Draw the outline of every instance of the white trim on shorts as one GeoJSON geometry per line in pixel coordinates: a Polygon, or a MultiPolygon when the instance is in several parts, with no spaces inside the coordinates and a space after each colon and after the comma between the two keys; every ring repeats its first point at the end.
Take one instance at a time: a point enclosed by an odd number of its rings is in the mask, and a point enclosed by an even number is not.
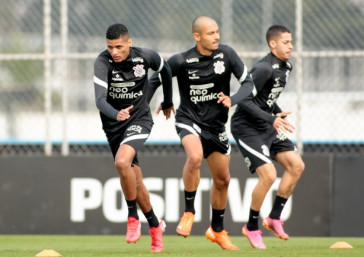
{"type": "Polygon", "coordinates": [[[257,151],[250,147],[239,139],[238,141],[241,146],[246,150],[258,158],[266,162],[267,163],[272,163],[272,162],[269,158],[257,151]]]}
{"type": "Polygon", "coordinates": [[[134,140],[143,139],[147,139],[149,136],[149,134],[137,134],[139,135],[134,135],[126,138],[119,144],[121,145],[127,142],[134,140]]]}
{"type": "Polygon", "coordinates": [[[176,126],[180,128],[186,129],[187,130],[197,136],[199,136],[199,135],[196,130],[192,127],[188,125],[182,123],[176,122],[175,125],[176,126]]]}
{"type": "Polygon", "coordinates": [[[227,155],[231,155],[231,145],[229,142],[228,145],[229,145],[226,153],[224,154],[227,155]]]}

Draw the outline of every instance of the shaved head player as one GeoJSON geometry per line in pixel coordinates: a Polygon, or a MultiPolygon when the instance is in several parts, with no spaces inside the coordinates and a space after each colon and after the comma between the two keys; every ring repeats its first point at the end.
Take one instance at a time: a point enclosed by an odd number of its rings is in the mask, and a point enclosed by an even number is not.
{"type": "MultiPolygon", "coordinates": [[[[239,248],[232,244],[223,223],[227,199],[228,188],[230,180],[229,165],[231,148],[225,127],[228,117],[228,108],[254,92],[254,85],[246,67],[237,54],[230,46],[220,44],[220,33],[218,23],[209,16],[199,16],[192,22],[192,34],[196,44],[193,48],[181,53],[175,54],[167,61],[171,68],[172,75],[177,77],[181,102],[177,110],[175,127],[181,140],[186,154],[186,160],[183,170],[185,208],[184,213],[175,231],[180,235],[186,237],[190,235],[195,215],[194,202],[200,179],[200,167],[204,157],[210,169],[213,181],[211,189],[211,198],[212,216],[211,225],[206,232],[206,238],[218,244],[223,250],[238,250],[239,248]],[[230,82],[233,74],[241,84],[237,93],[230,98],[230,82]]],[[[158,76],[153,76],[150,81],[148,89],[148,102],[152,96],[155,90],[160,84],[158,76]]]]}

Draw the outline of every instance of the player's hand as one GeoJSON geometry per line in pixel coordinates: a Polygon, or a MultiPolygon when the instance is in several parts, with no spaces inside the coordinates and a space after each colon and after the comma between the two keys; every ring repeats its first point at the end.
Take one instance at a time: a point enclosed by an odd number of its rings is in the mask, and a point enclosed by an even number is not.
{"type": "Polygon", "coordinates": [[[160,111],[162,110],[164,115],[166,118],[167,121],[171,116],[171,112],[173,112],[174,115],[176,115],[176,111],[175,110],[174,105],[171,107],[164,110],[162,108],[162,104],[161,106],[160,104],[156,112],[156,115],[159,115],[160,111]]]}
{"type": "Polygon", "coordinates": [[[293,133],[295,129],[295,128],[286,118],[288,114],[293,113],[291,112],[281,112],[276,115],[277,117],[274,122],[273,125],[273,126],[276,130],[279,136],[282,132],[284,133],[288,132],[293,133]]]}
{"type": "Polygon", "coordinates": [[[120,110],[117,116],[117,120],[119,121],[123,121],[129,119],[130,117],[129,111],[135,106],[132,105],[124,109],[120,110]]]}
{"type": "Polygon", "coordinates": [[[220,97],[217,102],[217,103],[221,103],[225,106],[223,107],[230,108],[231,106],[231,100],[229,96],[223,94],[225,93],[221,92],[220,93],[220,97]]]}
{"type": "Polygon", "coordinates": [[[283,118],[283,119],[287,117],[289,113],[290,115],[292,112],[293,111],[289,111],[285,112],[277,113],[276,116],[283,118]]]}

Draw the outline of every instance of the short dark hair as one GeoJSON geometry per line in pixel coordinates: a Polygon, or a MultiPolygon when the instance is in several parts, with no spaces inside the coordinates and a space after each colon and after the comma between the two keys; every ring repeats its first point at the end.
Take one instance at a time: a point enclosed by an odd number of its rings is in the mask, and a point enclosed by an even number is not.
{"type": "Polygon", "coordinates": [[[120,37],[124,37],[125,35],[129,36],[128,30],[126,26],[122,24],[114,24],[110,26],[109,26],[106,33],[106,38],[111,40],[115,39],[119,39],[120,37]]]}
{"type": "Polygon", "coordinates": [[[289,29],[284,26],[280,25],[271,25],[273,26],[269,27],[266,33],[266,40],[269,46],[269,41],[273,38],[277,37],[278,36],[282,33],[288,32],[286,33],[291,33],[289,29]]]}

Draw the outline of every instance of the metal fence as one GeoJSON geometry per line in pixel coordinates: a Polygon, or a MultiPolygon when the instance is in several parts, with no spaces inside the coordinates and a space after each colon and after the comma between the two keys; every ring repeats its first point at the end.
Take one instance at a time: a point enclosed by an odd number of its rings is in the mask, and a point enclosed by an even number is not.
{"type": "MultiPolygon", "coordinates": [[[[231,45],[239,54],[249,68],[269,51],[265,41],[265,31],[271,24],[282,24],[290,28],[294,39],[294,50],[292,60],[294,67],[290,80],[278,103],[285,110],[292,110],[291,120],[296,126],[296,133],[292,136],[302,151],[305,145],[335,146],[348,145],[361,152],[364,141],[364,87],[363,83],[364,57],[364,0],[104,0],[0,0],[0,150],[2,155],[24,152],[30,155],[40,149],[48,156],[55,151],[64,155],[77,154],[105,148],[105,138],[94,99],[93,82],[93,63],[98,54],[106,48],[105,31],[109,25],[117,22],[126,24],[131,34],[134,45],[154,49],[167,59],[171,54],[187,50],[194,45],[191,30],[192,19],[199,15],[209,15],[219,22],[222,43],[231,45]]],[[[179,139],[174,128],[174,120],[165,121],[162,117],[155,117],[155,124],[148,143],[152,145],[167,144],[179,144],[179,139]]],[[[162,96],[158,90],[150,106],[154,112],[162,96]]],[[[176,81],[174,79],[174,102],[178,107],[179,99],[176,81]]],[[[232,81],[233,93],[238,84],[234,77],[232,81]]]]}

